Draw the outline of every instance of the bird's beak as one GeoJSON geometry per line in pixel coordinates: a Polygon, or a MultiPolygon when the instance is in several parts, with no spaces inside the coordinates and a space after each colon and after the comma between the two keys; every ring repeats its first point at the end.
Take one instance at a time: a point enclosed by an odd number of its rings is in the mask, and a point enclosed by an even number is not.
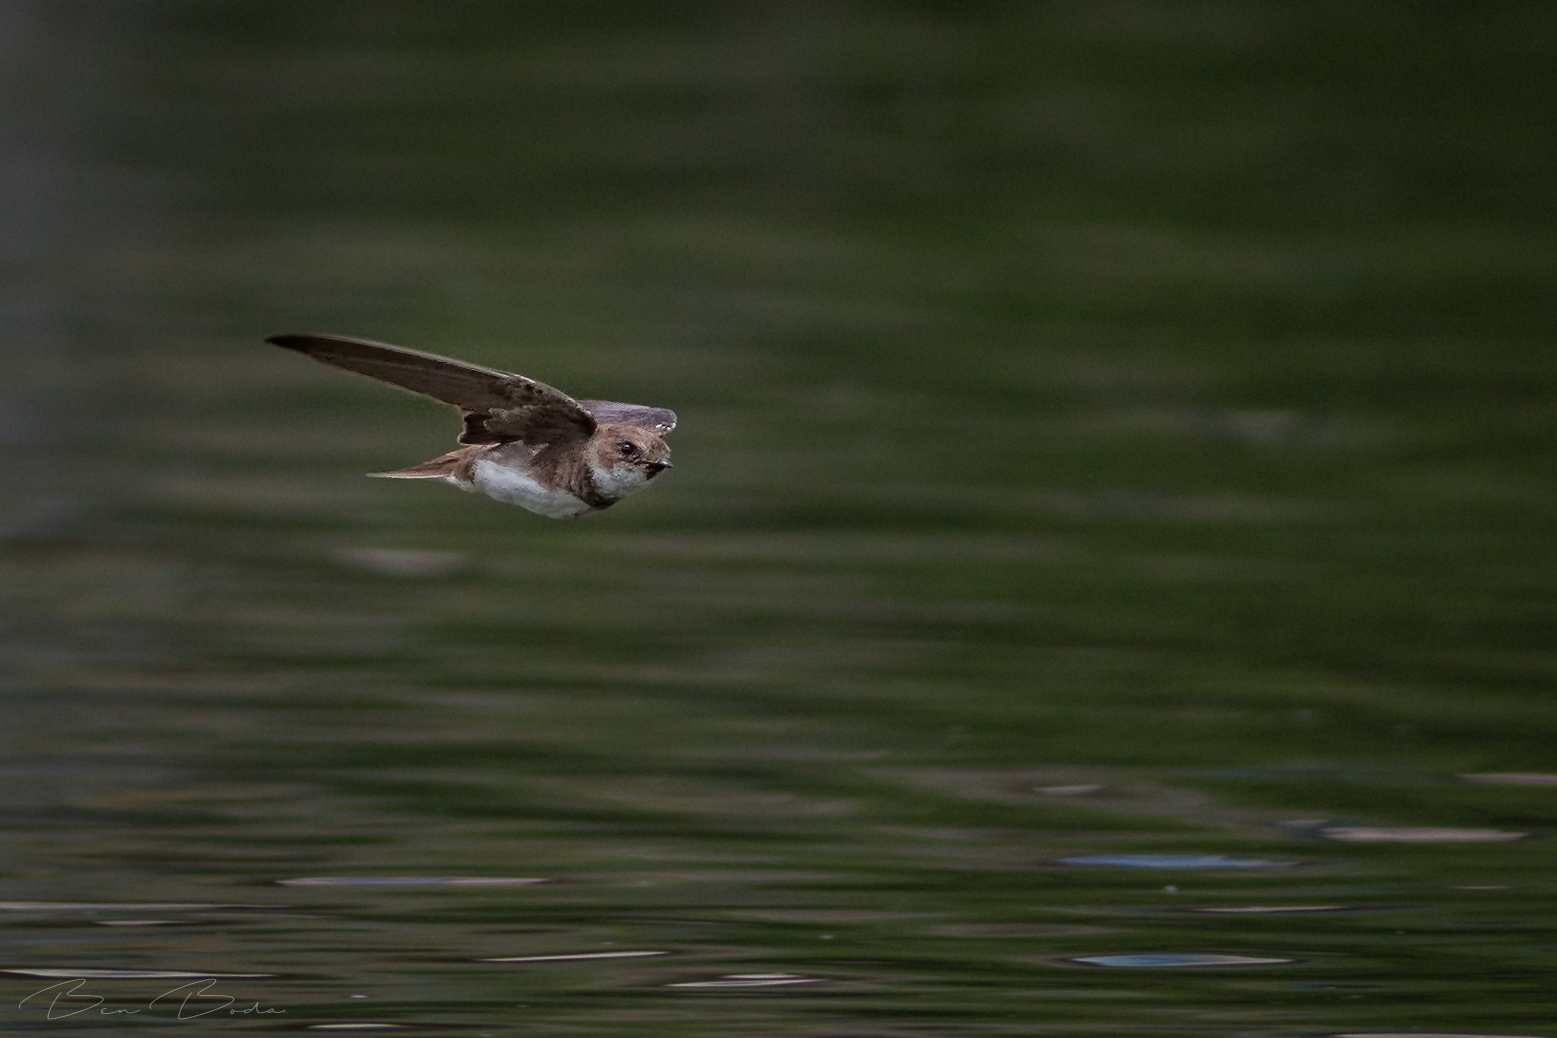
{"type": "Polygon", "coordinates": [[[673,467],[672,463],[667,459],[650,463],[648,467],[650,471],[651,475],[656,475],[662,471],[673,467]]]}

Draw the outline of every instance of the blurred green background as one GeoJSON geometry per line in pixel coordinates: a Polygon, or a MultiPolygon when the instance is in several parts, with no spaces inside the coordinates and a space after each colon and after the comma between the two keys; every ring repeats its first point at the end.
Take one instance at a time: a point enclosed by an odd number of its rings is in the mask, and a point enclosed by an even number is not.
{"type": "MultiPolygon", "coordinates": [[[[287,976],[239,995],[288,1008],[287,1024],[376,1020],[558,1033],[898,1035],[932,1022],[947,1033],[1287,1034],[1547,1026],[1553,790],[1557,472],[1557,7],[1518,3],[944,3],[52,2],[16,0],[0,11],[0,590],[3,897],[13,909],[14,966],[264,972],[287,976]],[[371,337],[521,372],[575,394],[676,408],[675,471],[607,514],[561,524],[440,487],[359,478],[447,451],[459,427],[450,411],[264,346],[265,335],[305,329],[371,337]],[[1066,956],[1166,951],[1298,958],[1288,970],[1089,972],[1066,956]],[[1292,863],[1277,869],[1154,874],[1063,866],[1063,857],[1099,853],[1229,854],[1292,863]],[[545,877],[536,887],[332,893],[274,884],[295,877],[545,877]],[[1523,833],[1522,839],[1360,844],[1325,841],[1323,823],[1523,833]],[[625,947],[671,954],[561,974],[470,961],[625,947]],[[185,912],[165,928],[97,930],[106,903],[260,904],[185,912]],[[781,971],[816,983],[701,997],[672,984],[781,971]],[[1237,919],[1184,913],[1263,902],[1348,910],[1237,919]],[[1467,773],[1523,773],[1523,785],[1463,781],[1467,773]]],[[[26,1005],[0,1016],[25,1034],[40,1022],[26,1005]]]]}

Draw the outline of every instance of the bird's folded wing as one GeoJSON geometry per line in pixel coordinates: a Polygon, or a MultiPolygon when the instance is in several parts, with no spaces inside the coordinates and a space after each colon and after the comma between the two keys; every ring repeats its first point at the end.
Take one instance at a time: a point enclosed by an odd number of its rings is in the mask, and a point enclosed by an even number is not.
{"type": "Polygon", "coordinates": [[[465,415],[465,429],[459,441],[468,444],[513,441],[548,442],[592,435],[596,423],[588,411],[576,401],[555,388],[529,378],[428,353],[362,339],[330,335],[290,334],[268,338],[269,343],[300,352],[322,363],[361,374],[459,407],[465,415]]]}
{"type": "Polygon", "coordinates": [[[587,400],[578,403],[592,415],[597,423],[628,425],[654,430],[662,435],[667,434],[677,426],[677,414],[672,410],[627,403],[587,400]]]}

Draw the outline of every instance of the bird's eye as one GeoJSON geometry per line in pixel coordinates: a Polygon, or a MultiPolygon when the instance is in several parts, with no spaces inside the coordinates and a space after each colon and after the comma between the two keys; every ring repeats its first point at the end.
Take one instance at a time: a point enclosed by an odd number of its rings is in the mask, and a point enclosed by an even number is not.
{"type": "Polygon", "coordinates": [[[629,442],[623,441],[619,443],[619,452],[625,457],[630,456],[635,453],[636,448],[629,442]]]}

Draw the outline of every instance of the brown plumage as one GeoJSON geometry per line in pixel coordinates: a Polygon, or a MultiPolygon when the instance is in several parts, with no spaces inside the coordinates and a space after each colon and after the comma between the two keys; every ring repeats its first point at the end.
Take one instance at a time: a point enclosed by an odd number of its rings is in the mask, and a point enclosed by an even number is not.
{"type": "Polygon", "coordinates": [[[289,334],[271,337],[268,342],[301,353],[328,365],[352,371],[458,407],[462,415],[461,449],[411,467],[373,475],[407,479],[441,479],[558,518],[608,507],[670,467],[669,452],[662,437],[676,427],[677,415],[666,409],[608,401],[579,401],[544,383],[522,376],[419,351],[361,339],[328,335],[289,334]]]}
{"type": "Polygon", "coordinates": [[[462,448],[414,466],[388,471],[369,473],[370,476],[383,478],[418,479],[433,478],[445,479],[452,478],[462,478],[469,480],[469,470],[474,460],[475,451],[468,448],[462,448]]]}

